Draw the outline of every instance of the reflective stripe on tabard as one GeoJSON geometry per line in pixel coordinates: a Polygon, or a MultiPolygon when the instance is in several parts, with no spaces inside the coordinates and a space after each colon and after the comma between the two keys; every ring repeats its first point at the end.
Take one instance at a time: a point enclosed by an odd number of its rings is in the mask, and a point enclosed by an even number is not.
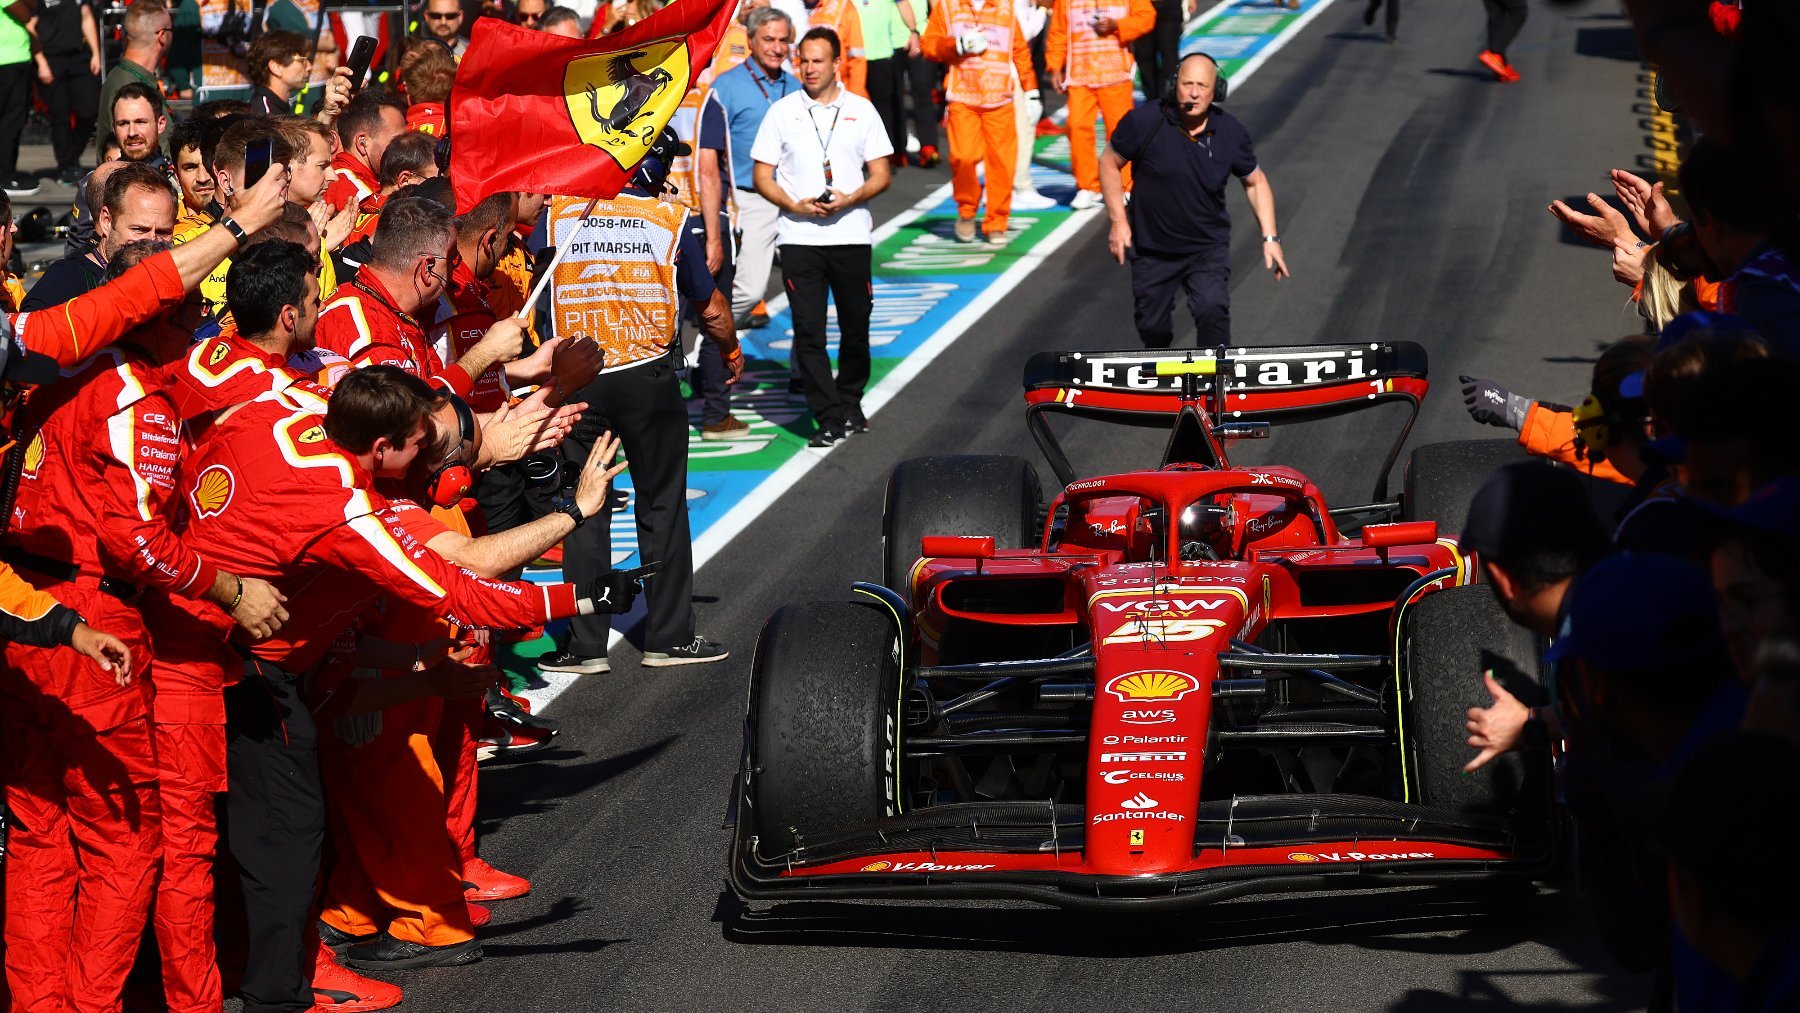
{"type": "Polygon", "coordinates": [[[677,321],[677,296],[673,264],[689,211],[680,205],[624,194],[613,199],[598,201],[584,223],[581,216],[589,201],[585,198],[553,197],[549,205],[550,239],[556,248],[574,242],[551,282],[552,313],[557,335],[587,334],[599,342],[605,354],[605,373],[631,367],[666,355],[677,321]]]}

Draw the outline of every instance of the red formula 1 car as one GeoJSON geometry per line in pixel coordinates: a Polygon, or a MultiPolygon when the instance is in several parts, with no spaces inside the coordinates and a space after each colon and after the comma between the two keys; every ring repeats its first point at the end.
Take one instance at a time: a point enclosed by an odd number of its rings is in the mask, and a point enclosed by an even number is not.
{"type": "Polygon", "coordinates": [[[1425,351],[1414,343],[1393,343],[1175,352],[1039,353],[1025,368],[1027,419],[1061,486],[1044,504],[1034,468],[1016,457],[944,457],[903,462],[887,488],[884,583],[856,585],[847,600],[785,606],[767,622],[756,648],[735,806],[731,883],[744,899],[950,896],[1022,898],[1066,906],[1182,906],[1249,892],[1541,872],[1555,856],[1549,745],[1540,742],[1466,777],[1465,708],[1489,703],[1481,678],[1487,670],[1529,702],[1539,698],[1536,640],[1508,622],[1452,538],[1474,487],[1492,466],[1519,455],[1511,441],[1428,445],[1413,452],[1400,499],[1386,502],[1386,481],[1427,387],[1425,351]],[[1325,418],[1396,401],[1412,412],[1380,469],[1374,503],[1332,509],[1308,478],[1288,466],[1233,467],[1225,450],[1235,440],[1268,435],[1270,423],[1325,418]],[[1161,464],[1142,470],[1079,478],[1047,422],[1059,413],[1170,430],[1161,464]]]}

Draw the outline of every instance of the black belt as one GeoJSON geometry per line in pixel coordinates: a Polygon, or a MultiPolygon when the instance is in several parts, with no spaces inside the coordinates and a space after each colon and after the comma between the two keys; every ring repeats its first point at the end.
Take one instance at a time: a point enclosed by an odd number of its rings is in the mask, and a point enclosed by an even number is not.
{"type": "MultiPolygon", "coordinates": [[[[12,547],[0,549],[0,561],[41,575],[55,582],[69,583],[95,575],[83,571],[72,563],[41,556],[12,547]]],[[[139,588],[129,582],[104,576],[99,576],[99,590],[123,601],[129,601],[137,596],[139,588]]]]}

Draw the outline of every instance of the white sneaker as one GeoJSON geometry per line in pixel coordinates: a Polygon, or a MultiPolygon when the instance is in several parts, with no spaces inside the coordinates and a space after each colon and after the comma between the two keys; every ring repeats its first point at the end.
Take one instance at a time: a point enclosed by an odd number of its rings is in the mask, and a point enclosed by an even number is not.
{"type": "Polygon", "coordinates": [[[1010,207],[1014,211],[1041,211],[1053,209],[1059,207],[1059,202],[1032,189],[1026,190],[1019,190],[1015,189],[1010,207]]]}
{"type": "Polygon", "coordinates": [[[1088,190],[1081,190],[1076,193],[1070,204],[1071,211],[1083,211],[1095,209],[1103,205],[1103,198],[1100,192],[1088,190]]]}

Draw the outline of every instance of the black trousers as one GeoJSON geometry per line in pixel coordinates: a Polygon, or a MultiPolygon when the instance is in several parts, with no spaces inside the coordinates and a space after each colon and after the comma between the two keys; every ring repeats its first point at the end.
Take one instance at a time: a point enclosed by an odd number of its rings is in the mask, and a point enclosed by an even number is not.
{"type": "MultiPolygon", "coordinates": [[[[703,330],[698,340],[696,365],[689,380],[702,402],[702,425],[710,425],[724,421],[730,414],[730,390],[727,384],[729,373],[722,353],[716,343],[706,338],[703,330]]],[[[719,270],[712,275],[715,287],[729,298],[732,291],[735,272],[735,246],[730,227],[729,215],[722,211],[718,227],[723,240],[724,257],[719,270]]],[[[691,218],[689,227],[704,244],[704,227],[691,218]]],[[[688,313],[696,327],[700,327],[699,307],[690,305],[688,313]]]]}
{"type": "Polygon", "coordinates": [[[84,53],[46,58],[52,70],[53,81],[45,90],[45,99],[48,105],[51,142],[59,171],[78,167],[85,149],[94,136],[101,81],[89,70],[89,57],[84,53]]]}
{"type": "MultiPolygon", "coordinates": [[[[940,112],[935,95],[944,66],[921,55],[904,58],[912,105],[913,132],[922,147],[937,147],[940,112]]],[[[896,144],[896,151],[905,152],[904,143],[896,144]]],[[[900,138],[904,141],[904,130],[900,138]]]]}
{"type": "Polygon", "coordinates": [[[514,462],[482,471],[477,475],[474,496],[482,514],[485,530],[490,533],[506,531],[526,524],[549,512],[551,503],[557,491],[556,485],[538,486],[527,481],[523,462],[514,462]]]}
{"type": "MultiPolygon", "coordinates": [[[[588,403],[587,415],[561,447],[566,467],[580,467],[600,433],[609,429],[620,438],[632,481],[640,564],[662,561],[664,568],[645,582],[647,609],[644,649],[651,652],[689,644],[695,637],[692,605],[693,561],[687,502],[688,416],[681,397],[674,356],[663,356],[652,362],[598,376],[573,399],[588,403]]],[[[611,509],[590,518],[564,540],[564,579],[580,584],[612,570],[611,509]]],[[[605,657],[611,628],[611,615],[598,614],[571,618],[568,650],[580,657],[605,657]]]]}
{"type": "Polygon", "coordinates": [[[821,426],[842,425],[861,412],[861,400],[870,375],[869,329],[872,305],[872,247],[868,245],[812,246],[785,244],[779,248],[793,325],[795,359],[803,382],[808,406],[821,426]],[[839,336],[838,369],[834,379],[827,344],[827,294],[836,305],[839,336]]]}
{"type": "Polygon", "coordinates": [[[36,79],[35,64],[29,60],[18,63],[0,65],[0,179],[9,180],[16,173],[21,137],[32,100],[32,84],[36,79]]]}
{"type": "Polygon", "coordinates": [[[1526,21],[1528,14],[1527,0],[1483,0],[1487,15],[1487,49],[1504,57],[1507,49],[1516,38],[1526,21]]]}
{"type": "Polygon", "coordinates": [[[317,751],[318,737],[311,713],[299,697],[297,676],[260,661],[247,661],[243,681],[226,690],[228,786],[225,830],[228,847],[238,867],[246,915],[246,965],[240,990],[247,1013],[300,1013],[311,1007],[314,953],[307,945],[319,872],[325,823],[324,799],[317,751]]]}
{"type": "Polygon", "coordinates": [[[904,78],[906,58],[904,49],[897,49],[890,58],[867,61],[867,87],[870,99],[882,121],[895,154],[905,154],[905,141],[904,78]]]}
{"type": "Polygon", "coordinates": [[[1176,292],[1183,291],[1196,325],[1196,347],[1224,347],[1230,344],[1229,305],[1229,246],[1220,242],[1188,255],[1166,256],[1134,251],[1128,256],[1132,274],[1135,323],[1145,347],[1168,348],[1173,342],[1173,314],[1176,292]]]}
{"type": "Polygon", "coordinates": [[[1370,0],[1370,10],[1373,11],[1379,8],[1385,3],[1386,12],[1385,21],[1385,34],[1391,39],[1397,37],[1397,28],[1400,16],[1400,6],[1401,0],[1370,0]]]}
{"type": "Polygon", "coordinates": [[[1155,100],[1161,97],[1168,82],[1175,78],[1179,59],[1179,46],[1184,17],[1182,0],[1158,0],[1155,4],[1156,20],[1153,29],[1133,43],[1134,54],[1140,73],[1145,97],[1155,100]]]}

